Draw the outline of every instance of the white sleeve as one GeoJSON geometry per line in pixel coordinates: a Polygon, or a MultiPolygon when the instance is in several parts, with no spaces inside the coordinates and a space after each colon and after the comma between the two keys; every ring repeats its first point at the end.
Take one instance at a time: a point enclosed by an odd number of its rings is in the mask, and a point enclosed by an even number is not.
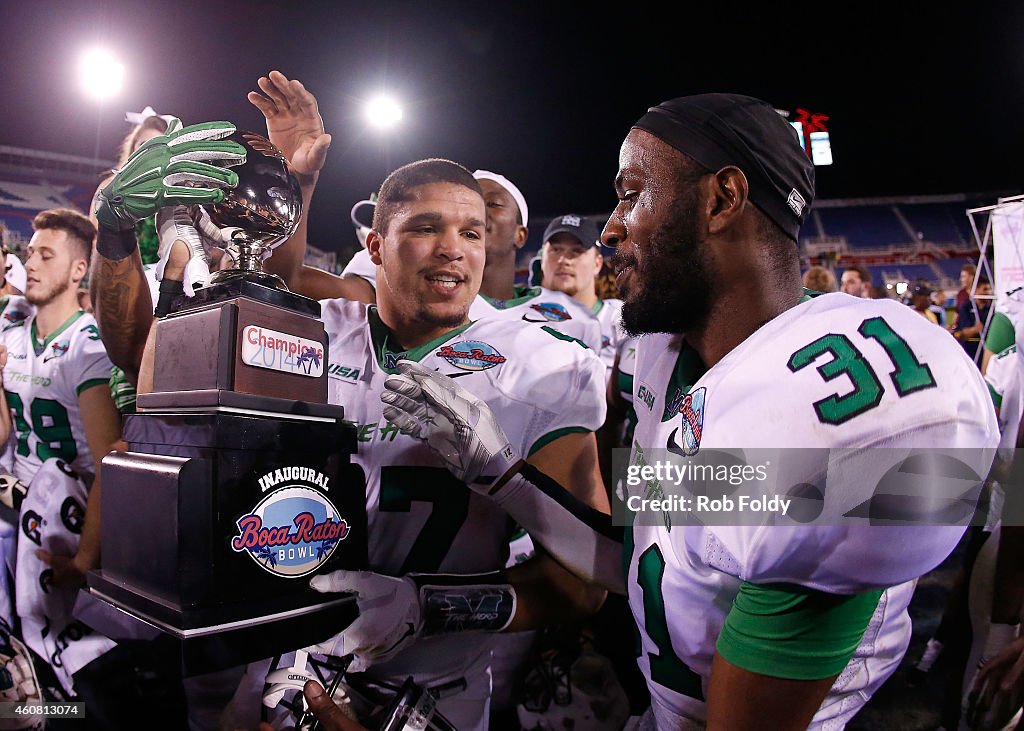
{"type": "Polygon", "coordinates": [[[508,395],[523,405],[521,416],[530,420],[521,426],[522,441],[518,446],[522,455],[527,457],[555,439],[573,431],[595,431],[603,424],[607,407],[604,380],[605,366],[596,353],[574,342],[561,340],[546,331],[528,339],[535,346],[525,353],[526,357],[515,371],[515,382],[508,395]]]}
{"type": "Polygon", "coordinates": [[[111,376],[112,366],[94,320],[74,325],[76,330],[73,340],[73,346],[76,352],[69,353],[68,363],[74,366],[67,369],[67,385],[74,390],[76,399],[85,390],[102,382],[108,384],[111,376]]]}

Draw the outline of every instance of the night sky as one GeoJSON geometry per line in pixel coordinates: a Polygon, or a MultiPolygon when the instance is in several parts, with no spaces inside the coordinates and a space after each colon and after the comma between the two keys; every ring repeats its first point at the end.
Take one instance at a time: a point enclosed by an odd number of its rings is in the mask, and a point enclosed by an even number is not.
{"type": "Polygon", "coordinates": [[[800,107],[828,115],[835,166],[818,169],[818,198],[970,192],[1020,192],[1024,187],[1024,3],[958,3],[946,9],[933,2],[825,3],[701,3],[616,3],[609,11],[586,5],[536,2],[259,2],[0,1],[0,86],[5,112],[0,120],[0,144],[92,156],[99,131],[100,155],[109,160],[128,126],[122,115],[149,105],[191,123],[224,118],[247,130],[264,131],[262,115],[244,99],[259,77],[274,68],[302,81],[319,99],[321,113],[335,140],[311,212],[311,242],[323,248],[349,247],[355,241],[347,214],[352,204],[378,187],[386,172],[407,161],[437,155],[504,174],[521,186],[536,220],[565,212],[607,213],[615,203],[612,187],[619,144],[631,125],[649,106],[682,94],[725,91],[756,95],[785,110],[800,107]],[[129,67],[121,97],[101,107],[81,94],[75,71],[81,52],[97,43],[115,49],[129,67]],[[360,103],[382,87],[404,100],[406,121],[386,138],[365,127],[360,103]]]}

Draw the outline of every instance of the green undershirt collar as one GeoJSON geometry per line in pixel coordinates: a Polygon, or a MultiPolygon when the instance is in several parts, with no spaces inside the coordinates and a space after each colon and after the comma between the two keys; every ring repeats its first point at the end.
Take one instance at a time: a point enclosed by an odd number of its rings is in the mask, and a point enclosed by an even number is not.
{"type": "Polygon", "coordinates": [[[37,335],[36,318],[33,316],[30,328],[31,340],[34,352],[37,357],[41,355],[52,341],[82,316],[86,313],[80,309],[74,313],[61,325],[53,332],[40,342],[37,335]]]}
{"type": "Polygon", "coordinates": [[[413,349],[405,350],[395,339],[389,328],[383,323],[375,306],[369,306],[368,311],[368,318],[374,353],[381,368],[388,373],[395,373],[397,361],[403,359],[418,362],[433,349],[462,333],[474,323],[471,321],[413,349]]]}

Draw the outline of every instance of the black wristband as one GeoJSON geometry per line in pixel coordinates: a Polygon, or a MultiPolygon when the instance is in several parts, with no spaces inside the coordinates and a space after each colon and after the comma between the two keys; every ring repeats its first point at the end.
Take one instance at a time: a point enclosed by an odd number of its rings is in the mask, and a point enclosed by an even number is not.
{"type": "Polygon", "coordinates": [[[184,293],[183,282],[167,279],[162,279],[159,285],[159,299],[154,310],[154,316],[161,319],[172,311],[171,305],[176,298],[184,293]]]}
{"type": "Polygon", "coordinates": [[[106,259],[118,261],[130,256],[138,248],[138,244],[135,233],[134,228],[123,230],[115,230],[99,225],[96,246],[96,251],[106,259]]]}

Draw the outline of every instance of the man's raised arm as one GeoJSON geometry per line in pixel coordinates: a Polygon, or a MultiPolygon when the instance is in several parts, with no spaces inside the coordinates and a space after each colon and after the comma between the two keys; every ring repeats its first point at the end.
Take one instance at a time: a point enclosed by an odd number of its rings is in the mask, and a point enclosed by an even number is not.
{"type": "Polygon", "coordinates": [[[297,230],[290,239],[278,246],[265,264],[266,271],[281,276],[292,290],[314,299],[343,298],[369,302],[374,302],[373,288],[360,277],[338,277],[322,270],[304,265],[311,200],[332,139],[325,129],[315,96],[306,89],[300,81],[287,78],[276,69],[258,80],[259,92],[253,91],[248,94],[249,101],[261,111],[266,118],[268,138],[286,157],[292,171],[298,179],[302,193],[303,214],[297,230]]]}

